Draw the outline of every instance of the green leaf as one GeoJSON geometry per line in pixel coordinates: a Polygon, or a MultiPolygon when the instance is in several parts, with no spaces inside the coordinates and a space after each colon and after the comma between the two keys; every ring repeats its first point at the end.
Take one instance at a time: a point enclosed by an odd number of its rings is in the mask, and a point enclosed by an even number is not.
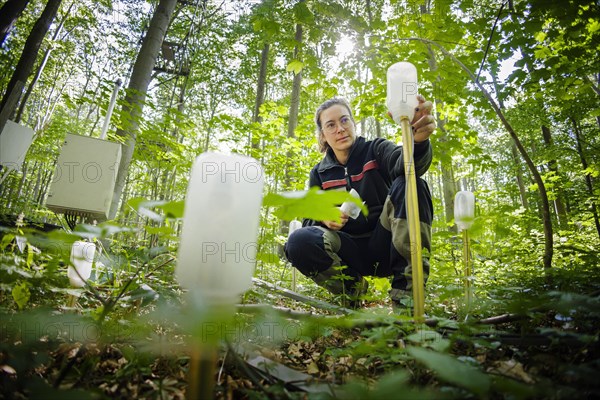
{"type": "Polygon", "coordinates": [[[134,232],[138,230],[135,228],[124,226],[111,221],[105,221],[98,225],[82,224],[77,225],[74,231],[77,235],[88,239],[99,238],[106,238],[118,233],[125,232],[134,232]]]}
{"type": "Polygon", "coordinates": [[[304,65],[301,61],[297,60],[293,60],[287,65],[286,70],[286,71],[290,72],[294,72],[294,74],[298,74],[303,69],[304,65]]]}
{"type": "Polygon", "coordinates": [[[483,396],[489,391],[491,383],[489,376],[473,366],[460,361],[449,355],[436,352],[417,347],[408,347],[407,352],[417,360],[436,373],[439,378],[449,383],[462,387],[471,391],[476,394],[483,396]]]}
{"type": "Polygon", "coordinates": [[[8,245],[15,239],[15,235],[11,234],[5,234],[2,238],[1,242],[0,243],[0,250],[5,250],[8,245]]]}
{"type": "Polygon", "coordinates": [[[167,218],[182,218],[184,211],[184,201],[147,200],[147,199],[140,197],[131,199],[127,203],[127,205],[135,210],[140,214],[154,221],[161,222],[165,218],[157,213],[151,210],[151,208],[155,208],[163,210],[167,218]]]}
{"type": "Polygon", "coordinates": [[[185,202],[183,200],[179,201],[170,201],[160,205],[157,205],[155,208],[162,209],[165,214],[166,218],[183,218],[184,210],[184,206],[185,202]]]}
{"type": "Polygon", "coordinates": [[[310,24],[314,19],[314,15],[313,14],[310,10],[305,2],[298,2],[294,7],[294,13],[297,21],[300,23],[310,24]]]}
{"type": "Polygon", "coordinates": [[[12,296],[17,305],[20,310],[26,305],[30,298],[30,293],[27,282],[22,282],[14,286],[12,290],[12,296]]]}
{"type": "Polygon", "coordinates": [[[340,214],[339,205],[346,201],[351,201],[360,206],[365,216],[368,214],[367,208],[357,199],[351,196],[348,192],[335,190],[323,191],[315,187],[307,191],[287,192],[280,194],[270,193],[265,196],[263,203],[265,206],[269,206],[277,208],[275,215],[284,220],[291,220],[295,218],[308,218],[318,221],[327,220],[340,221],[340,214]]]}
{"type": "Polygon", "coordinates": [[[447,350],[450,346],[450,341],[446,339],[439,333],[435,331],[427,330],[419,330],[414,333],[408,336],[407,335],[407,340],[420,345],[424,347],[427,347],[437,351],[443,351],[447,350]]]}
{"type": "Polygon", "coordinates": [[[27,267],[31,267],[33,263],[34,251],[34,247],[29,244],[27,244],[27,256],[26,263],[27,267]]]}

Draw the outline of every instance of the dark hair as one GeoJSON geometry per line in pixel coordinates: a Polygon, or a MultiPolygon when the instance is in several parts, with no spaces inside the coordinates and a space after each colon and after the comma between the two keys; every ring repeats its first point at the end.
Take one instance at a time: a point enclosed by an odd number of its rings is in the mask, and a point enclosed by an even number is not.
{"type": "Polygon", "coordinates": [[[317,129],[317,138],[319,146],[319,150],[322,152],[326,152],[329,146],[324,138],[322,127],[320,119],[322,112],[335,105],[340,105],[346,108],[352,121],[354,122],[354,120],[349,102],[345,99],[340,97],[334,97],[322,103],[317,109],[315,113],[315,121],[317,129]]]}

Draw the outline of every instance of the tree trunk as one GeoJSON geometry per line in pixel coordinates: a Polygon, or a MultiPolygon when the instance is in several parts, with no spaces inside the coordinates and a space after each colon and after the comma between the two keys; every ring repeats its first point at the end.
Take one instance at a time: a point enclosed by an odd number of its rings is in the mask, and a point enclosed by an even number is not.
{"type": "Polygon", "coordinates": [[[524,209],[528,209],[528,205],[527,192],[524,182],[523,175],[521,168],[518,151],[514,142],[511,137],[510,141],[511,143],[511,153],[515,164],[516,172],[515,170],[520,196],[521,204],[524,209]]]}
{"type": "MultiPolygon", "coordinates": [[[[560,181],[557,181],[555,185],[556,188],[555,193],[554,205],[557,216],[558,221],[558,225],[562,228],[567,228],[567,213],[564,205],[563,198],[564,198],[562,189],[560,181]]],[[[553,145],[551,133],[549,128],[543,124],[541,127],[544,141],[548,151],[549,149],[550,151],[553,145]]],[[[548,169],[557,177],[559,177],[558,164],[557,159],[551,158],[548,163],[548,169]]]]}
{"type": "Polygon", "coordinates": [[[0,46],[2,46],[12,27],[18,18],[26,7],[30,0],[7,0],[5,4],[0,9],[0,46]]]}
{"type": "Polygon", "coordinates": [[[260,123],[262,119],[260,116],[260,107],[264,102],[266,81],[270,47],[270,43],[265,43],[261,52],[261,62],[260,66],[257,86],[256,99],[254,108],[252,121],[260,123]]]}
{"type": "MultiPolygon", "coordinates": [[[[287,136],[291,138],[295,137],[295,131],[298,121],[300,98],[300,94],[302,75],[302,70],[297,73],[294,73],[290,104],[287,136]]],[[[302,35],[303,29],[301,23],[296,23],[295,39],[296,43],[293,55],[293,59],[298,59],[302,42],[302,35]]],[[[289,169],[290,163],[287,163],[285,170],[285,175],[283,185],[283,190],[289,190],[291,183],[290,184],[289,169]]],[[[288,230],[288,221],[282,220],[280,222],[280,233],[287,236],[288,230]]],[[[283,246],[278,244],[278,253],[280,257],[284,257],[283,246]]],[[[288,160],[291,160],[292,155],[288,154],[288,160]]]]}
{"type": "MultiPolygon", "coordinates": [[[[525,186],[519,156],[518,150],[513,139],[510,137],[511,148],[511,152],[512,156],[515,166],[515,173],[517,181],[520,197],[521,204],[524,209],[528,208],[527,192],[525,186]]],[[[500,93],[500,89],[496,77],[496,75],[492,73],[491,75],[493,83],[496,93],[500,93]]],[[[505,109],[504,103],[500,97],[498,97],[498,103],[501,110],[505,109]]]]}
{"type": "Polygon", "coordinates": [[[28,38],[24,46],[21,56],[9,83],[1,103],[0,108],[3,117],[0,121],[0,135],[6,123],[6,122],[12,115],[16,108],[16,102],[9,104],[9,98],[16,98],[17,102],[21,96],[22,88],[31,73],[42,42],[49,28],[57,13],[62,0],[48,0],[45,8],[38,20],[36,21],[28,38]]]}
{"type": "MultiPolygon", "coordinates": [[[[445,211],[445,219],[449,232],[457,232],[457,228],[456,224],[450,224],[454,219],[454,199],[456,195],[456,183],[453,172],[452,158],[450,156],[448,164],[440,161],[440,166],[442,174],[443,192],[445,211]]],[[[437,112],[436,119],[436,123],[439,130],[443,133],[442,137],[437,140],[441,143],[447,141],[447,136],[448,134],[445,128],[446,121],[448,120],[440,118],[440,114],[437,112]]],[[[429,57],[428,61],[430,68],[433,72],[437,71],[437,61],[433,50],[430,45],[427,45],[429,57]]],[[[444,102],[435,96],[436,94],[441,92],[438,90],[434,92],[434,103],[438,106],[444,108],[444,102]]],[[[436,79],[437,86],[441,85],[442,80],[438,72],[436,79]]],[[[428,9],[426,13],[430,13],[428,9]]]]}
{"type": "MultiPolygon", "coordinates": [[[[263,120],[260,115],[260,108],[264,102],[266,81],[270,47],[269,43],[265,42],[263,48],[261,52],[261,61],[259,71],[255,104],[253,112],[252,122],[259,123],[263,120]]],[[[260,142],[252,137],[252,133],[250,133],[249,142],[250,146],[254,149],[259,149],[260,142]]]]}
{"type": "MultiPolygon", "coordinates": [[[[589,193],[591,197],[591,211],[593,215],[595,224],[599,238],[600,236],[600,219],[598,214],[596,202],[598,201],[594,195],[594,191],[592,177],[590,173],[586,171],[585,179],[587,188],[589,193]]],[[[574,117],[569,117],[572,123],[577,143],[577,150],[583,169],[587,171],[588,165],[587,160],[583,151],[583,148],[581,144],[581,135],[580,128],[577,122],[574,117]]]]}
{"type": "Polygon", "coordinates": [[[540,197],[543,228],[544,230],[545,244],[543,260],[543,265],[544,269],[549,270],[552,266],[553,250],[553,230],[551,218],[549,202],[545,185],[539,172],[520,141],[515,131],[494,99],[472,72],[457,58],[436,42],[430,40],[419,38],[408,38],[405,40],[415,40],[438,47],[444,54],[455,62],[471,79],[488,101],[491,106],[509,134],[527,165],[538,187],[540,197]]]}
{"type": "Polygon", "coordinates": [[[133,68],[124,104],[122,109],[123,127],[118,129],[116,134],[126,140],[122,150],[122,155],[116,179],[114,194],[108,219],[114,219],[119,208],[119,203],[130,167],[136,142],[137,133],[147,91],[151,78],[153,69],[177,2],[177,0],[161,0],[151,20],[147,33],[144,38],[133,68]]]}
{"type": "MultiPolygon", "coordinates": [[[[300,94],[302,75],[302,70],[295,74],[294,73],[289,115],[287,137],[295,137],[295,130],[297,126],[300,100],[300,94]]],[[[294,51],[294,59],[297,59],[302,41],[302,25],[298,23],[296,26],[295,40],[296,44],[294,51]]]]}
{"type": "Polygon", "coordinates": [[[446,166],[440,161],[440,166],[442,177],[442,184],[443,196],[444,200],[445,218],[446,223],[450,232],[457,232],[457,228],[456,224],[451,224],[451,222],[454,218],[454,199],[456,195],[456,182],[454,178],[453,170],[452,165],[446,166]]]}
{"type": "MultiPolygon", "coordinates": [[[[53,44],[51,43],[46,50],[38,68],[23,97],[20,104],[14,121],[18,123],[20,122],[23,113],[28,99],[32,92],[45,67],[48,60],[53,49],[53,44]]],[[[52,42],[53,41],[57,40],[68,17],[71,10],[75,3],[73,2],[65,13],[63,17],[52,38],[52,42]]]]}

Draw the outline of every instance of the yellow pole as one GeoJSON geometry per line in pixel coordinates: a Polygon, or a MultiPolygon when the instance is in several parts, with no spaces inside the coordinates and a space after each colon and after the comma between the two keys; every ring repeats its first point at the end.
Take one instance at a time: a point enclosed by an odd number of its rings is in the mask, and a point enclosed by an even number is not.
{"type": "Polygon", "coordinates": [[[292,266],[292,291],[296,292],[296,287],[297,277],[296,268],[292,266]]]}
{"type": "Polygon", "coordinates": [[[188,387],[186,395],[186,400],[201,400],[214,398],[215,373],[216,369],[217,353],[216,347],[210,344],[207,346],[194,346],[190,359],[188,374],[188,387]]]}
{"type": "Polygon", "coordinates": [[[403,153],[406,182],[406,200],[407,218],[409,229],[412,278],[412,282],[414,305],[414,319],[423,319],[424,313],[424,283],[422,253],[418,199],[416,184],[416,177],[413,156],[413,140],[412,131],[408,117],[403,116],[401,119],[401,124],[403,143],[403,153]]]}
{"type": "Polygon", "coordinates": [[[469,313],[471,304],[472,299],[471,280],[470,252],[469,245],[469,241],[468,230],[464,228],[463,233],[463,249],[464,269],[464,273],[465,279],[464,283],[465,287],[465,296],[467,311],[469,313]]]}

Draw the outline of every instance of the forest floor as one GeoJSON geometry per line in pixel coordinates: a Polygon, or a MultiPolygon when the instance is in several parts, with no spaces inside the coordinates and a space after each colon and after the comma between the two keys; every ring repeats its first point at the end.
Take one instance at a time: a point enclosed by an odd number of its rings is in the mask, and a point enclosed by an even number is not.
{"type": "MultiPolygon", "coordinates": [[[[218,399],[334,398],[362,399],[367,398],[518,398],[583,399],[600,397],[600,349],[598,341],[600,314],[600,298],[597,291],[584,295],[561,292],[531,292],[519,301],[520,307],[497,317],[481,318],[446,312],[443,318],[433,316],[418,324],[410,316],[397,314],[385,300],[369,301],[361,308],[347,315],[336,314],[341,310],[327,311],[253,287],[233,319],[196,324],[191,336],[184,327],[189,316],[166,304],[131,302],[123,304],[118,317],[106,319],[103,331],[80,315],[86,306],[84,297],[75,307],[41,308],[31,312],[11,312],[4,308],[0,370],[1,393],[2,398],[78,398],[177,399],[186,397],[193,342],[216,348],[215,370],[201,370],[215,381],[213,396],[218,399]],[[70,328],[67,336],[60,332],[60,326],[70,328]]],[[[430,311],[441,315],[440,309],[435,307],[430,311]]],[[[593,284],[585,289],[597,290],[593,284]]]]}

